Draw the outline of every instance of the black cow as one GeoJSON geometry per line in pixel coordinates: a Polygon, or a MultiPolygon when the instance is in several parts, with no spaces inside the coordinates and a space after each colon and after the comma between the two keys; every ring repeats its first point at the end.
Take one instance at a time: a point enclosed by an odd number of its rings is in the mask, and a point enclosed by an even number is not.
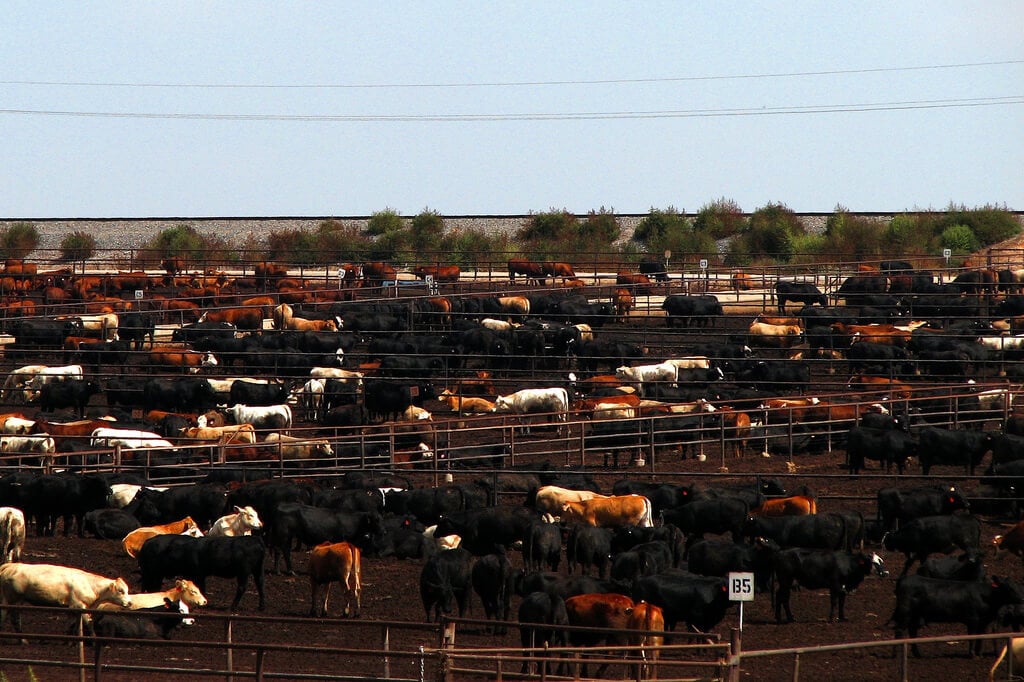
{"type": "Polygon", "coordinates": [[[758,361],[741,368],[736,372],[736,380],[738,384],[761,390],[776,395],[794,392],[803,393],[811,379],[809,366],[802,361],[788,360],[777,360],[773,361],[758,361]]]}
{"type": "Polygon", "coordinates": [[[194,344],[205,337],[215,337],[225,339],[234,338],[237,328],[234,324],[226,322],[220,322],[204,321],[182,326],[172,331],[172,341],[194,344]]]}
{"type": "Polygon", "coordinates": [[[762,537],[772,539],[784,548],[796,547],[812,549],[848,550],[851,544],[846,519],[843,515],[834,512],[803,516],[753,517],[749,519],[743,533],[750,538],[762,537]]]}
{"type": "Polygon", "coordinates": [[[792,548],[779,551],[773,558],[774,573],[778,583],[778,592],[775,599],[775,622],[782,623],[782,609],[786,611],[786,622],[794,622],[790,604],[790,596],[794,582],[808,589],[829,589],[830,603],[828,622],[834,622],[837,612],[839,621],[845,621],[845,602],[847,593],[854,591],[873,568],[878,576],[888,575],[882,567],[882,560],[875,554],[852,553],[844,551],[816,550],[792,548]]]}
{"type": "Polygon", "coordinates": [[[159,410],[190,412],[203,411],[215,407],[218,402],[216,392],[206,379],[198,377],[169,378],[155,378],[148,380],[143,387],[142,404],[145,410],[161,409],[159,410]]]}
{"type": "Polygon", "coordinates": [[[118,338],[122,341],[129,342],[135,350],[142,350],[148,336],[151,348],[154,344],[155,324],[152,314],[147,312],[127,311],[119,314],[118,329],[118,338]]]}
{"type": "Polygon", "coordinates": [[[985,580],[985,568],[980,556],[969,553],[965,553],[955,556],[929,557],[918,567],[917,574],[926,577],[937,578],[949,580],[972,581],[985,580]]]}
{"type": "Polygon", "coordinates": [[[143,403],[143,395],[145,384],[149,380],[137,377],[127,377],[113,376],[104,381],[105,386],[104,395],[109,407],[121,406],[128,407],[141,407],[143,403]]]}
{"type": "Polygon", "coordinates": [[[522,540],[523,559],[525,567],[529,570],[541,570],[546,567],[549,571],[557,571],[561,560],[561,549],[562,539],[560,526],[537,519],[531,524],[522,540]]]}
{"type": "Polygon", "coordinates": [[[258,383],[241,379],[233,382],[230,388],[229,399],[231,405],[269,406],[285,403],[289,395],[288,386],[283,383],[258,383]]]}
{"type": "Polygon", "coordinates": [[[827,304],[827,298],[814,284],[806,282],[789,282],[780,280],[775,283],[775,293],[780,314],[785,314],[785,306],[787,302],[798,302],[808,306],[817,304],[824,308],[827,304]]]}
{"type": "Polygon", "coordinates": [[[687,502],[688,491],[681,486],[671,484],[623,479],[616,482],[612,488],[612,495],[621,495],[636,494],[645,496],[651,501],[653,514],[657,517],[665,510],[681,506],[687,502]]]}
{"type": "Polygon", "coordinates": [[[280,505],[273,515],[274,520],[269,535],[269,541],[274,554],[274,571],[278,571],[280,557],[283,553],[286,573],[294,574],[291,558],[291,553],[296,541],[310,548],[324,542],[349,542],[362,548],[369,546],[372,537],[379,527],[380,515],[375,512],[347,512],[321,508],[299,503],[286,503],[280,505]]]}
{"type": "Polygon", "coordinates": [[[180,576],[194,581],[201,591],[206,594],[206,579],[210,576],[235,578],[238,586],[230,609],[235,610],[245,592],[249,577],[253,578],[259,597],[258,610],[265,610],[264,581],[264,564],[266,548],[261,537],[255,536],[194,538],[186,535],[160,535],[147,540],[137,554],[137,559],[142,576],[142,587],[144,591],[158,591],[164,578],[180,576]]]}
{"type": "Polygon", "coordinates": [[[697,326],[704,327],[714,324],[715,319],[723,315],[723,308],[717,297],[710,295],[693,296],[677,294],[665,297],[661,307],[667,314],[667,323],[670,328],[675,326],[677,320],[681,322],[684,327],[690,326],[691,322],[697,326]]]}
{"type": "Polygon", "coordinates": [[[980,534],[980,524],[975,517],[965,514],[926,516],[918,518],[883,536],[883,546],[890,551],[901,551],[905,556],[905,564],[900,576],[905,576],[915,561],[923,562],[931,553],[947,553],[956,548],[968,553],[975,553],[979,552],[980,534]]]}
{"type": "Polygon", "coordinates": [[[685,534],[689,545],[707,533],[731,533],[733,541],[738,542],[743,538],[743,528],[749,513],[749,506],[745,500],[729,497],[714,499],[696,500],[676,509],[663,512],[663,522],[673,524],[685,534]]]}
{"type": "MultiPolygon", "coordinates": [[[[859,341],[853,344],[844,352],[849,363],[849,369],[851,373],[857,373],[870,367],[877,365],[885,369],[887,375],[893,363],[897,361],[906,361],[909,357],[909,353],[904,349],[890,344],[868,341],[859,341]]],[[[849,339],[846,335],[834,335],[834,341],[849,339]]]]}
{"type": "Polygon", "coordinates": [[[100,539],[108,539],[121,540],[129,533],[142,525],[135,516],[121,509],[95,509],[86,513],[83,518],[85,531],[100,539]]]}
{"type": "Polygon", "coordinates": [[[514,570],[506,554],[502,552],[487,555],[476,560],[471,571],[471,580],[473,588],[482,603],[486,618],[499,621],[494,630],[495,634],[505,634],[506,630],[504,623],[509,620],[511,597],[514,590],[514,570]]]}
{"type": "Polygon", "coordinates": [[[145,487],[137,493],[132,502],[152,503],[158,511],[161,523],[167,523],[191,516],[201,528],[208,528],[221,516],[225,513],[227,493],[223,485],[217,484],[194,484],[168,488],[165,492],[145,487]]]}
{"type": "Polygon", "coordinates": [[[975,468],[980,464],[985,454],[993,448],[993,435],[989,432],[973,430],[950,430],[933,427],[924,427],[918,434],[919,442],[918,455],[923,474],[929,474],[931,467],[937,465],[963,466],[973,477],[975,468]]]}
{"type": "Polygon", "coordinates": [[[895,462],[899,474],[903,473],[908,459],[918,451],[918,444],[912,436],[902,431],[887,429],[875,429],[868,427],[854,426],[848,433],[847,451],[849,472],[857,475],[863,467],[866,459],[878,460],[888,474],[892,467],[895,462]]]}
{"type": "Polygon", "coordinates": [[[24,483],[21,490],[23,510],[27,520],[31,518],[35,520],[37,536],[54,535],[57,519],[63,518],[63,533],[65,537],[70,535],[72,518],[79,537],[85,537],[84,515],[90,511],[105,508],[112,489],[106,479],[97,474],[85,474],[61,473],[38,476],[24,483]]]}
{"type": "Polygon", "coordinates": [[[130,612],[119,612],[107,611],[96,614],[92,621],[94,634],[99,637],[144,639],[169,638],[172,631],[183,624],[191,624],[191,619],[187,619],[188,607],[183,602],[171,600],[165,597],[163,605],[130,612]]]}
{"type": "Polygon", "coordinates": [[[571,528],[566,543],[566,559],[570,576],[578,564],[582,575],[587,576],[591,566],[596,568],[600,578],[605,578],[607,574],[611,552],[612,530],[586,524],[576,524],[571,528]]]}
{"type": "Polygon", "coordinates": [[[76,361],[91,368],[98,373],[102,365],[121,367],[126,364],[131,352],[131,345],[129,341],[123,340],[113,340],[109,341],[79,341],[76,349],[72,354],[76,361]]]}
{"type": "Polygon", "coordinates": [[[666,282],[670,279],[666,269],[665,264],[655,259],[644,258],[638,265],[640,273],[648,276],[659,282],[666,282]]]}
{"type": "Polygon", "coordinates": [[[610,579],[617,588],[628,591],[639,577],[657,574],[674,567],[673,553],[665,541],[656,540],[639,544],[628,550],[613,555],[610,573],[610,579]]]}
{"type": "Polygon", "coordinates": [[[92,396],[100,393],[101,387],[96,381],[84,379],[67,379],[63,381],[51,381],[41,385],[39,393],[39,402],[41,411],[48,412],[66,408],[75,408],[79,417],[84,418],[85,408],[92,396]]]}
{"type": "Polygon", "coordinates": [[[396,419],[411,405],[422,406],[424,400],[435,397],[432,385],[428,383],[401,383],[378,379],[364,381],[364,405],[368,416],[372,419],[396,419]]]}
{"type": "Polygon", "coordinates": [[[725,578],[697,576],[681,572],[668,572],[663,574],[643,577],[637,580],[632,591],[632,598],[636,601],[642,600],[662,608],[666,629],[673,630],[680,621],[701,632],[708,632],[722,621],[730,604],[725,578]]]}
{"type": "MultiPolygon", "coordinates": [[[[568,616],[563,598],[542,591],[527,593],[520,605],[518,615],[521,645],[526,656],[531,656],[531,650],[547,647],[564,647],[568,645],[565,628],[569,625],[568,616]]],[[[522,664],[521,673],[525,675],[529,673],[532,667],[528,657],[522,664]]],[[[550,661],[543,661],[544,670],[537,670],[542,675],[552,672],[550,661]]],[[[560,665],[558,675],[562,670],[560,665]]]]}
{"type": "MultiPolygon", "coordinates": [[[[905,631],[911,638],[916,638],[920,625],[927,623],[963,623],[969,635],[984,634],[988,627],[996,618],[1003,607],[1021,603],[1021,586],[1008,579],[994,577],[987,581],[970,582],[930,578],[917,575],[902,576],[896,586],[896,606],[890,621],[894,623],[895,638],[902,638],[905,631]]],[[[982,640],[969,641],[968,650],[971,657],[981,653],[982,640]]],[[[920,651],[915,643],[910,646],[914,655],[920,658],[920,651]]]]}
{"type": "Polygon", "coordinates": [[[888,285],[887,277],[881,274],[859,273],[844,279],[836,293],[836,297],[844,299],[847,306],[856,306],[865,305],[868,297],[874,295],[880,295],[885,293],[888,285]]]}
{"type": "Polygon", "coordinates": [[[641,544],[656,541],[664,542],[671,552],[671,567],[677,568],[683,566],[685,551],[685,537],[681,530],[669,522],[656,526],[647,527],[629,526],[621,526],[614,529],[612,538],[611,547],[612,554],[630,550],[641,544]]]}
{"type": "Polygon", "coordinates": [[[755,576],[755,587],[763,591],[769,589],[772,572],[772,557],[780,548],[776,542],[763,538],[756,538],[753,543],[737,543],[711,539],[700,540],[692,546],[688,554],[687,567],[690,572],[700,575],[720,577],[727,577],[729,572],[753,572],[755,576]]]}
{"type": "Polygon", "coordinates": [[[84,328],[81,319],[77,318],[55,319],[33,318],[17,320],[11,327],[11,333],[15,338],[14,342],[8,345],[7,350],[29,353],[47,350],[61,350],[65,339],[70,336],[84,336],[84,328]]]}
{"type": "Polygon", "coordinates": [[[482,556],[493,552],[498,547],[508,548],[525,537],[529,528],[539,517],[536,511],[523,507],[513,508],[496,507],[492,508],[470,509],[449,514],[439,519],[435,533],[435,538],[455,534],[463,538],[460,546],[477,556],[482,556]]]}
{"type": "Polygon", "coordinates": [[[473,559],[472,555],[461,547],[436,553],[425,562],[420,575],[420,595],[426,614],[426,622],[439,621],[442,614],[447,615],[452,613],[454,606],[458,605],[458,616],[463,616],[468,606],[471,592],[472,572],[471,566],[473,559]]]}
{"type": "Polygon", "coordinates": [[[968,503],[956,486],[926,486],[905,491],[895,488],[883,488],[877,492],[877,504],[878,518],[884,531],[894,530],[900,524],[925,516],[951,514],[956,510],[968,508],[968,503]]]}

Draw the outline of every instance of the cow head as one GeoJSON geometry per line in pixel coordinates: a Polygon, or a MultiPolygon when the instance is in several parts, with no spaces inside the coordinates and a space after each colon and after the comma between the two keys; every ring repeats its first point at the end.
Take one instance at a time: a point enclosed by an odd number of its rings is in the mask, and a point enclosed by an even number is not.
{"type": "Polygon", "coordinates": [[[207,605],[208,601],[194,582],[184,579],[177,579],[175,582],[175,588],[179,593],[179,600],[194,607],[202,607],[207,605]]]}

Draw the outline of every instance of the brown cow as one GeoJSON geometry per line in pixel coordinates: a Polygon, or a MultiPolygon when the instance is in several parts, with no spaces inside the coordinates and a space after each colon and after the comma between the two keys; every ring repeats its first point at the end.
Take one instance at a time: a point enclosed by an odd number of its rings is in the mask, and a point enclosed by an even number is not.
{"type": "Polygon", "coordinates": [[[254,274],[257,285],[261,288],[266,288],[268,281],[277,280],[287,276],[287,268],[272,262],[265,261],[256,264],[254,270],[254,274]]]}
{"type": "Polygon", "coordinates": [[[804,495],[797,495],[788,497],[767,499],[760,505],[751,509],[749,513],[753,516],[764,516],[768,517],[809,515],[816,514],[816,500],[812,497],[804,495]]]}
{"type": "MultiPolygon", "coordinates": [[[[634,609],[634,603],[632,599],[624,595],[612,593],[588,593],[570,597],[565,600],[565,606],[570,626],[621,631],[626,630],[629,626],[630,617],[634,609]]],[[[631,643],[631,637],[618,632],[607,633],[579,630],[574,630],[569,633],[569,639],[572,646],[596,647],[601,644],[612,646],[621,646],[631,643]]],[[[601,678],[610,663],[606,660],[597,670],[595,677],[601,678]]],[[[581,670],[583,678],[590,678],[585,662],[581,670]]]]}
{"type": "Polygon", "coordinates": [[[157,347],[149,352],[149,364],[152,370],[165,369],[175,369],[193,374],[198,373],[202,367],[210,367],[215,366],[219,363],[213,354],[176,348],[165,348],[157,347]]]}
{"type": "Polygon", "coordinates": [[[308,565],[311,590],[311,603],[310,616],[327,617],[331,582],[341,582],[344,603],[343,616],[353,615],[358,618],[361,608],[361,551],[357,546],[346,542],[324,542],[311,549],[308,565]],[[320,586],[325,586],[322,600],[317,599],[320,586]]]}
{"type": "Polygon", "coordinates": [[[577,277],[570,263],[547,261],[542,264],[544,274],[553,278],[559,277],[565,279],[577,277]]]}
{"type": "Polygon", "coordinates": [[[630,525],[649,527],[653,525],[653,516],[649,499],[640,495],[622,495],[603,498],[596,498],[579,502],[567,501],[562,505],[561,516],[562,522],[568,524],[576,522],[603,527],[617,527],[630,525]]]}
{"type": "Polygon", "coordinates": [[[205,311],[198,322],[227,322],[235,325],[238,330],[261,331],[263,324],[263,308],[259,306],[248,306],[205,311]]]}
{"type": "Polygon", "coordinates": [[[651,281],[649,277],[644,274],[625,272],[619,271],[616,277],[616,286],[623,286],[636,295],[651,295],[651,281]]]}
{"type": "Polygon", "coordinates": [[[634,298],[628,289],[622,288],[615,289],[614,302],[616,315],[619,320],[624,321],[628,318],[630,312],[634,306],[635,302],[634,298]]]}
{"type": "Polygon", "coordinates": [[[734,273],[731,277],[731,287],[735,292],[752,290],[756,285],[755,284],[752,276],[745,273],[734,273]]]}
{"type": "Polygon", "coordinates": [[[539,285],[546,284],[545,269],[542,264],[524,259],[510,259],[507,264],[510,282],[515,283],[515,275],[520,274],[524,275],[526,280],[526,284],[533,282],[539,285]]]}
{"type": "Polygon", "coordinates": [[[433,276],[435,282],[440,283],[451,283],[458,282],[461,274],[461,271],[458,265],[444,266],[438,265],[432,266],[416,266],[411,272],[418,278],[423,279],[427,276],[433,276]]]}
{"type": "Polygon", "coordinates": [[[165,524],[137,528],[126,535],[122,541],[122,549],[134,559],[144,543],[149,539],[158,535],[169,534],[188,534],[199,538],[202,534],[198,526],[192,518],[188,516],[180,520],[165,524]]]}
{"type": "Polygon", "coordinates": [[[362,269],[364,285],[368,287],[378,287],[383,286],[383,281],[397,281],[397,270],[391,265],[384,262],[367,262],[362,264],[362,269]]]}

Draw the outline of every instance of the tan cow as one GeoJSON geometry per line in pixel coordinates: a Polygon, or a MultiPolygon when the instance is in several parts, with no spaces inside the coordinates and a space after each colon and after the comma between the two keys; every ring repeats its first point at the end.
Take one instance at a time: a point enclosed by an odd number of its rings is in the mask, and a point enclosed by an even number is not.
{"type": "Polygon", "coordinates": [[[311,550],[308,566],[311,590],[311,616],[327,616],[329,595],[332,582],[341,582],[344,602],[343,615],[347,616],[351,614],[358,617],[361,609],[361,552],[358,547],[346,542],[331,543],[327,542],[318,545],[311,550]],[[318,593],[321,586],[325,586],[322,601],[318,601],[318,593]]]}
{"type": "MultiPolygon", "coordinates": [[[[100,603],[111,602],[126,607],[132,606],[127,584],[122,578],[111,579],[75,568],[46,564],[9,563],[0,566],[0,628],[5,620],[7,606],[22,604],[41,606],[60,606],[74,609],[97,608],[100,603]]],[[[20,611],[15,611],[10,618],[16,632],[22,632],[20,611]]]]}
{"type": "MultiPolygon", "coordinates": [[[[186,579],[177,579],[173,588],[159,592],[130,594],[131,604],[129,610],[149,609],[163,605],[165,598],[175,602],[179,601],[184,603],[191,609],[206,606],[208,601],[199,588],[194,582],[186,579]]],[[[110,602],[99,605],[99,610],[122,610],[124,608],[110,602]]]]}
{"type": "Polygon", "coordinates": [[[561,522],[569,524],[576,522],[602,527],[614,527],[631,526],[649,527],[653,526],[653,517],[651,504],[648,498],[640,495],[625,495],[591,499],[578,502],[569,501],[562,504],[561,522]]]}
{"type": "Polygon", "coordinates": [[[0,563],[20,562],[25,540],[25,520],[23,511],[14,507],[0,507],[0,563]]]}
{"type": "Polygon", "coordinates": [[[162,525],[137,528],[126,535],[122,541],[122,547],[128,555],[134,558],[144,543],[149,539],[158,535],[169,534],[186,534],[201,538],[203,534],[194,520],[189,516],[181,520],[162,525]]]}
{"type": "Polygon", "coordinates": [[[281,459],[288,460],[310,462],[314,460],[333,456],[334,452],[328,440],[324,438],[318,438],[314,439],[290,436],[274,432],[268,434],[264,442],[269,446],[273,446],[274,451],[280,453],[281,459]]]}
{"type": "Polygon", "coordinates": [[[214,427],[210,426],[202,427],[193,427],[185,429],[182,433],[183,437],[194,440],[208,441],[220,444],[230,444],[239,443],[256,444],[255,428],[252,424],[244,423],[214,427]]]}

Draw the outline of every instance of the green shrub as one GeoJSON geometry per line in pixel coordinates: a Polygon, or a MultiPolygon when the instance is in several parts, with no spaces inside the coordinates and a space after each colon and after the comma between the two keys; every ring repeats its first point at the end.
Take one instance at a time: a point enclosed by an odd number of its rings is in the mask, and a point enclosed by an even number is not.
{"type": "Polygon", "coordinates": [[[86,260],[90,258],[95,254],[96,244],[96,239],[90,234],[79,230],[64,236],[60,244],[60,255],[59,260],[69,262],[86,260]]]}
{"type": "Polygon", "coordinates": [[[733,241],[741,243],[743,251],[755,258],[759,257],[773,259],[780,262],[789,262],[795,253],[794,238],[804,234],[804,228],[792,210],[781,204],[769,203],[766,207],[759,209],[752,214],[747,228],[733,241]]]}
{"type": "Polygon", "coordinates": [[[962,205],[958,206],[950,205],[940,220],[940,228],[943,233],[947,227],[958,226],[967,226],[976,237],[979,243],[978,248],[991,245],[1012,238],[1021,232],[1021,226],[1013,214],[1004,207],[1000,208],[988,205],[979,208],[969,209],[962,205]]]}
{"type": "Polygon", "coordinates": [[[159,258],[166,258],[180,255],[188,260],[200,260],[206,257],[206,241],[192,225],[182,224],[161,231],[142,248],[146,251],[155,251],[159,258]]]}
{"type": "Polygon", "coordinates": [[[640,221],[635,230],[632,239],[648,247],[651,252],[658,251],[658,246],[669,232],[681,233],[689,228],[686,218],[674,206],[670,206],[664,210],[651,208],[647,216],[640,221]]]}
{"type": "Polygon", "coordinates": [[[27,222],[17,222],[0,231],[0,254],[5,258],[16,258],[23,259],[36,249],[40,240],[39,232],[33,223],[27,222]]]}
{"type": "Polygon", "coordinates": [[[582,245],[588,246],[590,251],[605,250],[610,250],[612,243],[620,237],[621,229],[613,210],[606,209],[602,206],[598,211],[591,210],[584,221],[578,223],[578,238],[582,245]]]}
{"type": "Polygon", "coordinates": [[[373,213],[367,222],[366,233],[371,236],[379,236],[390,233],[402,231],[405,227],[405,223],[399,214],[390,208],[373,213]]]}
{"type": "Polygon", "coordinates": [[[694,220],[693,229],[699,233],[707,233],[715,240],[732,237],[741,233],[746,227],[748,222],[741,209],[735,201],[723,197],[702,207],[698,212],[694,220]]]}
{"type": "Polygon", "coordinates": [[[411,220],[409,230],[409,243],[412,249],[418,253],[422,254],[441,251],[445,230],[443,217],[437,212],[425,208],[411,220]]]}
{"type": "Polygon", "coordinates": [[[950,248],[954,254],[964,254],[972,252],[981,247],[980,241],[970,227],[966,225],[952,225],[943,230],[940,236],[940,241],[943,248],[950,248]]]}
{"type": "MultiPolygon", "coordinates": [[[[853,216],[844,207],[837,207],[836,211],[827,219],[825,232],[819,252],[833,260],[870,260],[886,255],[885,243],[886,225],[879,221],[875,221],[859,216],[853,216]]],[[[814,243],[797,240],[795,247],[798,254],[814,243]]]]}

